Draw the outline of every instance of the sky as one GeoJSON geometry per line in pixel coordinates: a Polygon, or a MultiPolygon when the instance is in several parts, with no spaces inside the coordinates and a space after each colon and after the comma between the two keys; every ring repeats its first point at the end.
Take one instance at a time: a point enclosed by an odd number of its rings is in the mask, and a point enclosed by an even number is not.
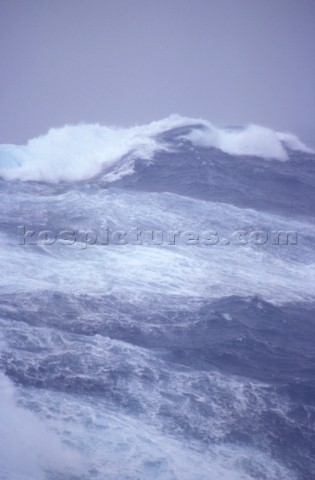
{"type": "Polygon", "coordinates": [[[0,0],[0,143],[24,143],[29,139],[47,132],[48,128],[83,122],[115,126],[127,126],[146,123],[163,118],[173,113],[206,119],[218,126],[254,123],[267,126],[281,131],[292,131],[310,144],[315,145],[315,0],[0,0]]]}

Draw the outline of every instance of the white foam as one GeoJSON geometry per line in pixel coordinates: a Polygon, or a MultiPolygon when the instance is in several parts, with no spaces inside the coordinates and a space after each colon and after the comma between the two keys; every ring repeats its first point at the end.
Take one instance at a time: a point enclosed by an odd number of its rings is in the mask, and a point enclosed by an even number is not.
{"type": "Polygon", "coordinates": [[[265,159],[273,159],[281,161],[288,161],[288,154],[284,144],[293,150],[303,151],[309,153],[313,153],[312,150],[305,146],[296,136],[289,133],[278,133],[268,128],[256,125],[250,125],[244,128],[228,129],[220,129],[206,122],[206,128],[191,131],[185,138],[200,146],[210,147],[214,147],[232,155],[249,155],[261,157],[265,159]]]}
{"type": "Polygon", "coordinates": [[[27,146],[5,146],[1,147],[1,152],[5,159],[10,155],[10,161],[5,169],[1,168],[1,174],[7,179],[14,179],[57,182],[62,180],[71,181],[77,181],[95,176],[105,167],[111,166],[122,157],[132,151],[136,151],[137,156],[141,158],[150,158],[157,147],[155,142],[150,136],[143,136],[134,130],[111,129],[97,125],[80,125],[78,126],[66,126],[62,128],[50,130],[47,135],[36,138],[28,142],[27,146]]]}
{"type": "MultiPolygon", "coordinates": [[[[255,474],[250,473],[251,469],[260,477],[264,474],[269,480],[295,480],[295,475],[269,455],[254,449],[231,444],[202,446],[197,440],[188,438],[180,431],[173,430],[172,435],[166,431],[161,431],[159,418],[159,426],[152,424],[148,412],[140,419],[123,411],[116,405],[112,405],[100,396],[92,397],[73,395],[62,392],[33,389],[21,390],[23,403],[37,406],[43,422],[55,430],[59,438],[64,438],[81,452],[90,468],[88,476],[81,475],[77,478],[92,478],[96,480],[116,480],[121,478],[132,480],[144,480],[152,478],[159,480],[208,480],[211,472],[211,480],[253,480],[255,474]],[[53,415],[46,414],[53,411],[53,415]]],[[[146,391],[143,407],[148,408],[151,392],[146,391]]],[[[186,373],[183,386],[185,394],[190,374],[186,373]]],[[[174,389],[177,396],[182,392],[176,391],[179,387],[175,380],[174,389]]],[[[153,398],[153,402],[158,409],[160,399],[153,398]]],[[[243,399],[243,393],[238,389],[236,393],[243,399]]],[[[173,381],[173,375],[164,375],[168,378],[173,381]]],[[[132,384],[133,391],[137,391],[136,385],[132,384]]],[[[206,380],[207,374],[200,374],[206,380]]],[[[237,387],[234,381],[231,387],[237,387]]],[[[40,480],[34,476],[31,480],[40,480]]],[[[134,347],[133,354],[138,351],[134,347]]],[[[251,393],[255,394],[251,388],[251,393]]]]}
{"type": "Polygon", "coordinates": [[[45,218],[48,212],[57,212],[51,218],[52,224],[60,224],[83,230],[92,229],[98,234],[100,225],[105,226],[107,221],[113,230],[135,227],[169,231],[184,230],[188,218],[196,233],[209,230],[220,232],[220,237],[232,234],[225,226],[230,225],[247,230],[258,224],[260,229],[270,231],[270,226],[277,231],[287,231],[298,232],[299,245],[256,247],[252,245],[210,245],[188,246],[181,242],[171,245],[154,246],[145,244],[141,245],[89,245],[78,242],[71,246],[65,246],[60,243],[45,247],[19,244],[17,231],[13,237],[0,233],[0,257],[2,272],[0,283],[3,292],[32,291],[44,289],[75,293],[105,293],[122,294],[133,297],[144,294],[188,296],[206,298],[219,298],[226,295],[261,295],[265,300],[278,304],[294,301],[311,301],[315,298],[314,283],[314,261],[310,247],[303,243],[304,236],[311,235],[312,225],[282,218],[275,215],[266,214],[222,204],[179,198],[173,195],[105,190],[99,190],[95,193],[71,192],[55,197],[37,197],[33,203],[26,195],[14,198],[1,196],[1,200],[8,217],[15,215],[16,203],[28,206],[20,220],[31,223],[36,212],[39,218],[45,218]],[[297,247],[300,259],[295,258],[297,247]]]}
{"type": "Polygon", "coordinates": [[[305,144],[301,142],[297,136],[291,133],[287,132],[279,132],[278,134],[277,132],[278,139],[290,148],[290,149],[298,151],[302,151],[308,153],[314,154],[314,150],[313,150],[305,145],[305,144]]]}
{"type": "Polygon", "coordinates": [[[85,463],[81,461],[79,455],[63,445],[59,438],[33,413],[21,407],[16,404],[14,387],[7,377],[0,372],[0,477],[18,480],[40,480],[44,478],[44,471],[51,469],[69,474],[69,468],[73,473],[73,469],[82,470],[85,463]]]}
{"type": "Polygon", "coordinates": [[[0,146],[0,175],[8,180],[19,179],[23,181],[45,181],[55,183],[62,181],[78,181],[90,178],[100,173],[103,169],[115,167],[124,156],[128,156],[128,166],[121,169],[108,177],[108,182],[125,175],[132,173],[133,164],[130,160],[130,154],[144,160],[151,160],[156,151],[166,149],[166,144],[156,138],[157,135],[173,128],[180,127],[187,125],[204,126],[195,129],[185,137],[197,145],[216,147],[227,153],[234,155],[256,155],[267,159],[272,158],[283,161],[288,158],[283,142],[292,149],[312,152],[296,136],[286,133],[278,133],[268,128],[252,125],[242,129],[222,129],[216,127],[204,120],[171,115],[170,117],[145,125],[128,128],[112,128],[96,124],[71,126],[67,125],[61,128],[53,128],[45,135],[32,139],[24,146],[4,144],[0,146]]]}

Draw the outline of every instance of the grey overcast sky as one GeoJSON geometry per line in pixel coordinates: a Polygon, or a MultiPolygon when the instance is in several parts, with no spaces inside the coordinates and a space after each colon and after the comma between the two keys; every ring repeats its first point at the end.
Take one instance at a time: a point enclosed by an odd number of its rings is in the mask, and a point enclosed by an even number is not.
{"type": "Polygon", "coordinates": [[[46,132],[50,127],[87,122],[126,126],[160,119],[172,113],[205,118],[218,125],[235,125],[253,122],[281,130],[291,130],[300,135],[303,140],[315,144],[315,0],[0,0],[0,143],[23,143],[28,139],[46,132]]]}

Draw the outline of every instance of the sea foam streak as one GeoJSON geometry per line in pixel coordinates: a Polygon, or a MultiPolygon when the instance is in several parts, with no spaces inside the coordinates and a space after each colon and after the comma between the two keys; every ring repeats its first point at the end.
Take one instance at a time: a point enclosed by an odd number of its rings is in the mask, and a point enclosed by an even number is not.
{"type": "MultiPolygon", "coordinates": [[[[282,161],[287,160],[288,156],[284,144],[295,150],[310,152],[308,148],[293,135],[288,133],[278,133],[267,128],[254,125],[250,125],[241,129],[222,129],[216,127],[204,120],[187,118],[173,115],[163,120],[153,122],[147,125],[124,128],[111,128],[98,125],[90,125],[66,126],[62,128],[51,129],[47,134],[31,140],[25,146],[9,145],[0,145],[0,175],[9,180],[18,179],[25,181],[29,180],[50,182],[55,183],[61,181],[78,181],[90,178],[98,174],[105,168],[111,168],[126,155],[130,163],[130,156],[145,160],[151,160],[156,151],[167,149],[167,144],[157,137],[164,132],[184,126],[191,126],[191,131],[181,136],[196,145],[207,146],[212,146],[232,155],[250,155],[282,161]]],[[[122,175],[132,172],[132,164],[126,169],[122,170],[122,175]]]]}

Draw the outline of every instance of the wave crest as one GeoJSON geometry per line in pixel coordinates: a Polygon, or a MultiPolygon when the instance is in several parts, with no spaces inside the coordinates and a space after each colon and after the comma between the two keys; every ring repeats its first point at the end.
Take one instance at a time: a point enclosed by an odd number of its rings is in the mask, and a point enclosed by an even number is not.
{"type": "MultiPolygon", "coordinates": [[[[112,128],[95,124],[83,124],[52,129],[45,135],[32,139],[25,145],[9,145],[5,144],[0,146],[0,175],[7,180],[40,181],[55,183],[62,181],[79,181],[94,177],[106,168],[110,170],[114,166],[124,157],[128,157],[128,165],[121,169],[121,175],[131,174],[133,170],[132,158],[147,160],[152,160],[155,152],[161,150],[167,150],[168,146],[161,134],[180,127],[189,127],[187,132],[176,136],[188,140],[197,146],[218,148],[224,152],[233,155],[251,155],[269,159],[284,161],[288,159],[288,155],[285,145],[290,149],[312,153],[296,136],[288,133],[278,133],[270,129],[255,125],[235,129],[227,128],[219,128],[204,120],[171,115],[170,117],[145,125],[128,128],[112,128]]],[[[118,179],[116,174],[113,179],[118,179]]]]}

